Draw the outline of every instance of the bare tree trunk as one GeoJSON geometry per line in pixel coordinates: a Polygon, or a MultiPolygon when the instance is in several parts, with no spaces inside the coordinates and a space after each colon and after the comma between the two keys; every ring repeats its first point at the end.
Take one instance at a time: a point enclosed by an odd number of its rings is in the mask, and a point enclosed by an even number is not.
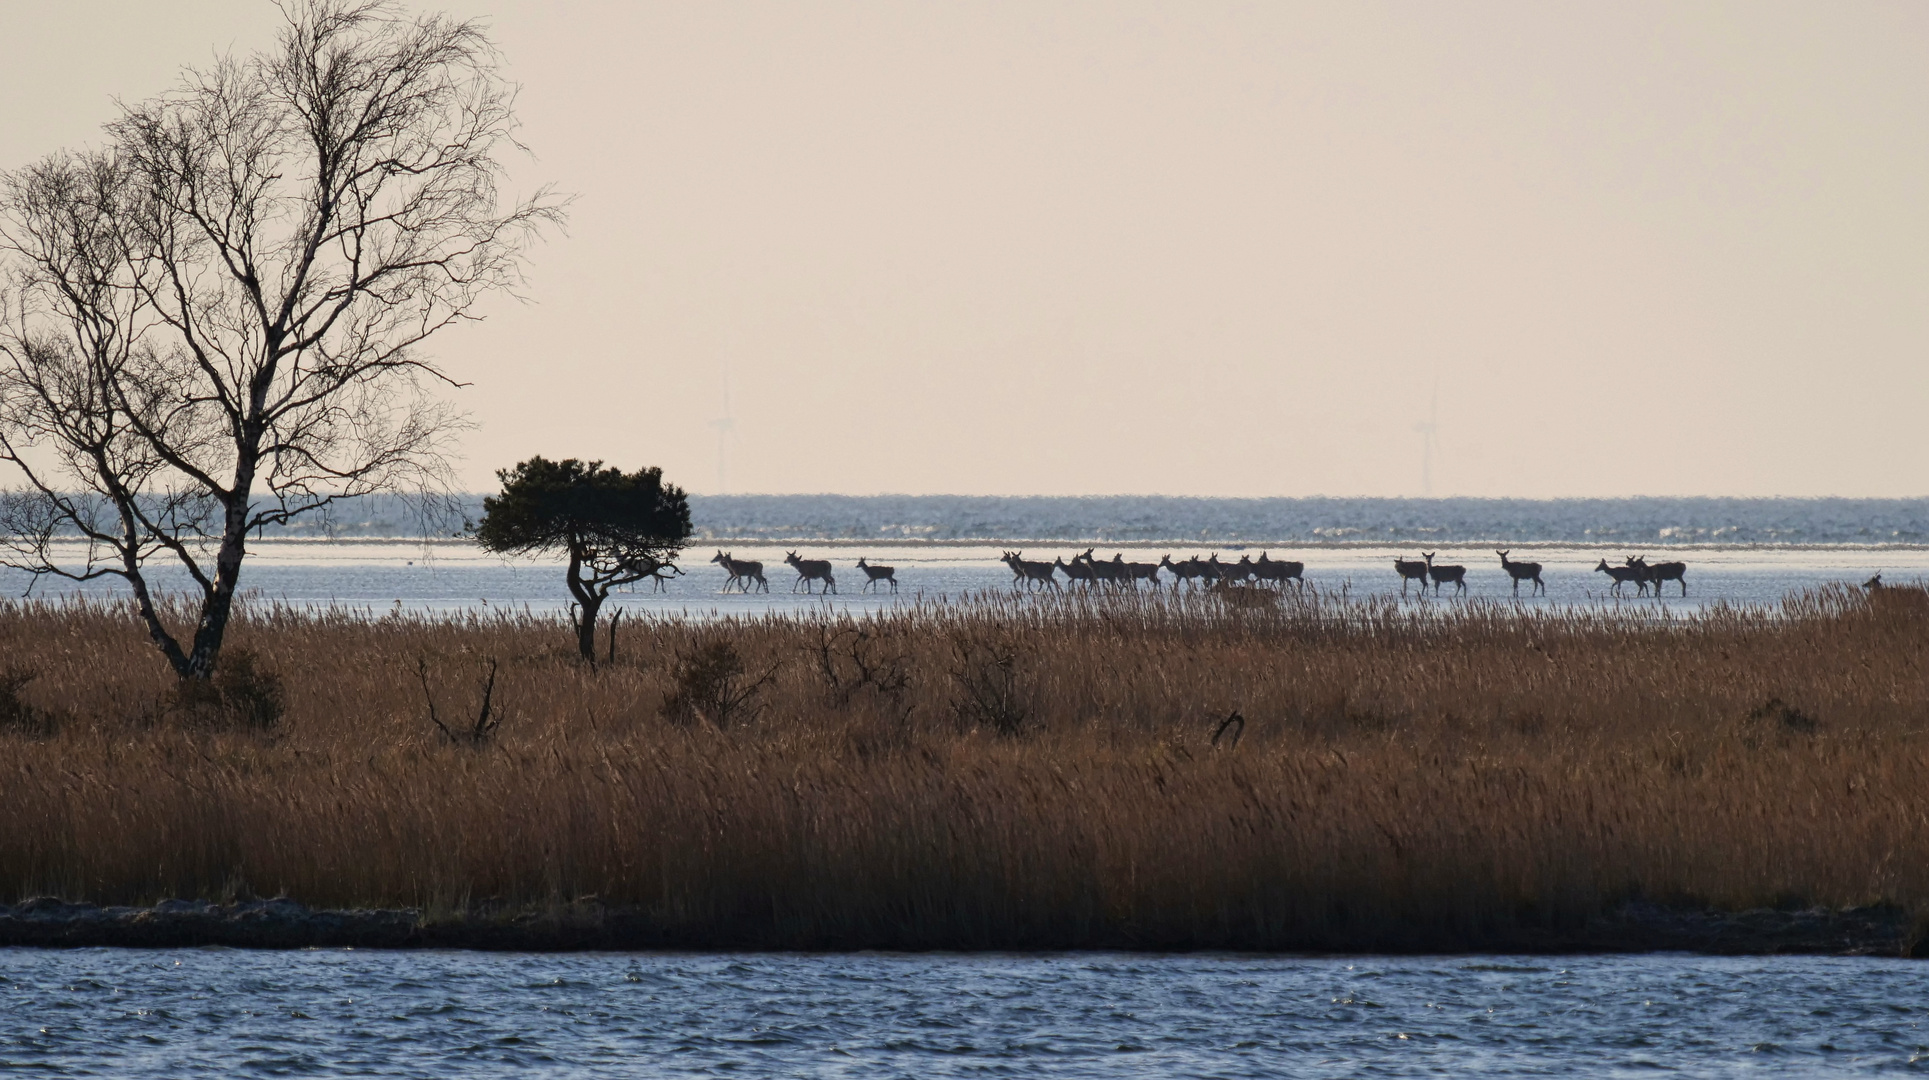
{"type": "Polygon", "coordinates": [[[584,563],[575,545],[571,545],[571,555],[567,580],[569,590],[580,606],[576,627],[580,655],[593,666],[596,661],[596,627],[601,607],[607,594],[582,577],[584,563]]]}

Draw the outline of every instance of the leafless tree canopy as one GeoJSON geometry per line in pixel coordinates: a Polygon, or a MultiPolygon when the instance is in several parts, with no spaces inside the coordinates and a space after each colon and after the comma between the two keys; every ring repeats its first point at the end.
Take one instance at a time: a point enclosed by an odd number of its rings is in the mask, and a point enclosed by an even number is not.
{"type": "Polygon", "coordinates": [[[306,0],[285,6],[286,24],[275,50],[186,71],[177,90],[123,110],[102,149],[60,154],[0,178],[0,254],[6,258],[5,313],[0,316],[0,455],[20,481],[0,503],[9,563],[43,575],[126,578],[157,645],[182,676],[204,677],[215,665],[250,532],[357,495],[386,490],[447,491],[446,449],[462,422],[434,392],[456,381],[420,351],[432,334],[473,314],[486,294],[515,290],[527,246],[543,226],[561,222],[562,202],[546,190],[506,203],[499,154],[514,147],[513,89],[497,75],[495,49],[476,25],[437,16],[407,17],[389,3],[306,0]],[[164,623],[143,571],[157,554],[177,561],[200,590],[198,621],[185,644],[164,623]]]}

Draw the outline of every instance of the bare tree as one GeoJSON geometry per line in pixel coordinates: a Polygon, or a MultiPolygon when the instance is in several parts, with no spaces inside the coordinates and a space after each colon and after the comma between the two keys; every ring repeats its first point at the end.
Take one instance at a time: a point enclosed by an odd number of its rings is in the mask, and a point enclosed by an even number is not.
{"type": "Polygon", "coordinates": [[[543,226],[561,223],[563,202],[547,190],[504,205],[500,152],[514,147],[513,89],[497,73],[495,49],[477,25],[440,16],[405,17],[389,2],[304,0],[288,3],[277,49],[186,71],[177,90],[123,111],[102,151],[59,155],[0,178],[0,251],[9,263],[6,315],[0,317],[0,456],[25,482],[0,502],[8,563],[42,575],[126,578],[154,641],[181,677],[205,678],[215,667],[251,534],[348,498],[385,490],[448,491],[446,449],[463,422],[433,391],[459,383],[419,351],[427,337],[473,317],[480,299],[517,286],[526,248],[543,226]],[[169,629],[147,579],[150,558],[171,555],[200,593],[191,639],[169,629]]]}

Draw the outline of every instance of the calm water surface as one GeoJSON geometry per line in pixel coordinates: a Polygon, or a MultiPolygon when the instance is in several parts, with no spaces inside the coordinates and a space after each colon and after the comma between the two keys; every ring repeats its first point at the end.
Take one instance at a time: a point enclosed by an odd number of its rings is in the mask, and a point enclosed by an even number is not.
{"type": "Polygon", "coordinates": [[[1929,964],[1866,959],[1644,957],[1327,959],[1107,954],[1043,956],[522,955],[457,953],[0,950],[0,1070],[16,1076],[342,1076],[1163,1077],[1510,1075],[1837,1075],[1914,1072],[1929,1067],[1929,964]]]}

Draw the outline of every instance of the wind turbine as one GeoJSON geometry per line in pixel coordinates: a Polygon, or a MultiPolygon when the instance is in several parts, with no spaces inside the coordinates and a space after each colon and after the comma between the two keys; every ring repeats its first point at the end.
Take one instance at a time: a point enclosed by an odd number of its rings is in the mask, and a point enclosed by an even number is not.
{"type": "Polygon", "coordinates": [[[729,367],[724,368],[723,389],[723,406],[722,415],[707,424],[718,433],[717,464],[717,494],[727,494],[726,452],[727,441],[735,429],[735,421],[731,407],[729,381],[729,367]]]}
{"type": "Polygon", "coordinates": [[[1414,425],[1414,431],[1421,436],[1422,461],[1421,478],[1421,493],[1423,497],[1431,497],[1433,493],[1432,471],[1433,459],[1437,448],[1438,380],[1436,377],[1433,388],[1429,416],[1427,420],[1414,425]]]}

